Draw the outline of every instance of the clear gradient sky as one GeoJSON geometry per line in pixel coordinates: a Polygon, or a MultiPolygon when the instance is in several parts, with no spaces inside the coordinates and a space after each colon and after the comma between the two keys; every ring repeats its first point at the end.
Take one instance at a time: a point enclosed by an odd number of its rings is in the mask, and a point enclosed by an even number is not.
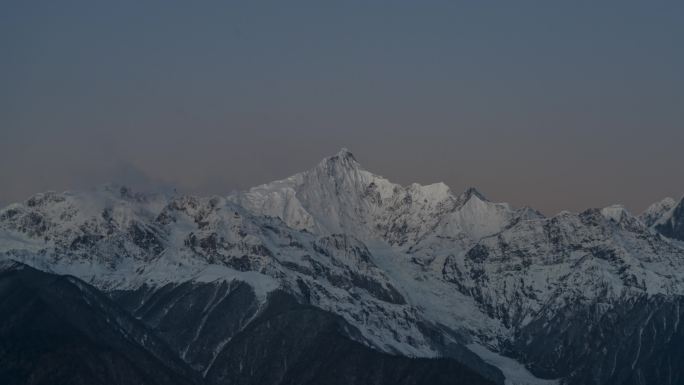
{"type": "Polygon", "coordinates": [[[474,185],[491,199],[536,207],[546,213],[623,203],[636,213],[660,197],[684,195],[684,1],[354,1],[62,1],[1,1],[0,6],[0,202],[9,203],[43,190],[80,189],[108,182],[127,183],[144,188],[171,184],[183,191],[205,194],[223,194],[294,174],[347,146],[367,169],[403,184],[444,181],[456,192],[474,185]]]}

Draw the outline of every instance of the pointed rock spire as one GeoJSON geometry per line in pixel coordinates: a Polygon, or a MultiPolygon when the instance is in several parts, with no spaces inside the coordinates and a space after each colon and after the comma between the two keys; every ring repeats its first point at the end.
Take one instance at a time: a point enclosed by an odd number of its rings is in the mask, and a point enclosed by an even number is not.
{"type": "Polygon", "coordinates": [[[353,154],[346,148],[342,148],[339,152],[322,160],[319,166],[330,170],[351,169],[356,169],[360,168],[360,164],[357,161],[353,154]]]}
{"type": "Polygon", "coordinates": [[[351,151],[349,151],[346,147],[342,147],[338,153],[335,156],[346,159],[348,158],[349,159],[356,160],[354,156],[351,151]]]}
{"type": "Polygon", "coordinates": [[[474,197],[484,202],[489,202],[489,200],[481,193],[474,187],[469,187],[462,193],[458,196],[457,201],[457,206],[461,206],[468,202],[468,201],[474,197]]]}

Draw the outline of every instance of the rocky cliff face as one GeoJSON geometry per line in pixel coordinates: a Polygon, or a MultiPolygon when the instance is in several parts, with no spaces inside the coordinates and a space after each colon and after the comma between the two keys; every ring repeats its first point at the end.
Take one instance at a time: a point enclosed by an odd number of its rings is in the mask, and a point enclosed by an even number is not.
{"type": "MultiPolygon", "coordinates": [[[[664,199],[636,218],[619,205],[546,217],[532,209],[491,202],[473,188],[455,195],[444,184],[399,186],[363,169],[350,152],[343,150],[306,172],[226,197],[144,195],[110,187],[87,193],[44,193],[0,210],[0,258],[18,261],[48,272],[73,275],[102,290],[157,334],[182,360],[205,379],[248,378],[223,365],[228,345],[236,335],[250,329],[266,340],[274,338],[268,331],[254,328],[274,292],[284,293],[301,305],[335,315],[348,326],[319,333],[342,333],[353,351],[362,346],[384,354],[423,358],[450,357],[490,381],[526,384],[555,382],[540,377],[576,383],[638,383],[647,375],[667,381],[681,377],[677,365],[657,366],[655,360],[677,360],[678,307],[684,288],[683,203],[664,199]],[[591,342],[578,336],[593,335],[591,342]],[[649,346],[647,352],[634,346],[649,346]]],[[[273,384],[305,380],[278,368],[273,384]]],[[[355,367],[339,368],[357,379],[355,367]]]]}
{"type": "Polygon", "coordinates": [[[664,213],[653,225],[655,230],[669,238],[676,239],[680,241],[684,241],[684,197],[674,207],[664,213]]]}

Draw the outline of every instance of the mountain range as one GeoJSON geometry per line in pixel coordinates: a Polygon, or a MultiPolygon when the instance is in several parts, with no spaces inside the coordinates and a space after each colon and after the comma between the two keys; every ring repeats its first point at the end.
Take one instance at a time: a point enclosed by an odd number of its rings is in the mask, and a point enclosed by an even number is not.
{"type": "Polygon", "coordinates": [[[684,384],[684,329],[679,327],[684,303],[684,199],[664,198],[636,217],[619,205],[547,217],[532,208],[492,202],[472,187],[459,195],[443,184],[401,186],[362,168],[350,151],[343,149],[306,172],[226,196],[203,197],[162,193],[141,193],[122,186],[107,186],[84,192],[40,193],[0,210],[0,377],[3,384],[491,384],[514,385],[559,384],[684,384]]]}

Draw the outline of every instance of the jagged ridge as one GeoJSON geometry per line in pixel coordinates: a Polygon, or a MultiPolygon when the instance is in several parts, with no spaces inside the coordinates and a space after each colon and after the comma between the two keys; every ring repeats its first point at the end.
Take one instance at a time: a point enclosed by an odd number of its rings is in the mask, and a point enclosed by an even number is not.
{"type": "MultiPolygon", "coordinates": [[[[684,205],[664,200],[637,218],[618,206],[576,214],[564,212],[548,219],[529,207],[517,209],[507,204],[491,202],[473,188],[455,196],[445,184],[399,186],[362,168],[350,151],[343,150],[308,171],[231,196],[206,198],[134,194],[126,189],[109,188],[90,193],[39,194],[22,204],[10,205],[0,212],[1,249],[3,258],[19,260],[44,270],[76,275],[108,292],[137,290],[144,286],[156,288],[188,282],[240,281],[252,286],[260,302],[279,287],[303,302],[337,314],[359,330],[357,341],[382,351],[420,357],[456,356],[481,370],[486,366],[475,358],[467,359],[464,346],[488,346],[490,354],[474,347],[488,361],[497,362],[509,379],[532,383],[537,380],[498,358],[491,350],[525,359],[531,355],[519,337],[579,304],[601,310],[603,314],[641,298],[680,298],[684,289],[683,250],[680,242],[684,205]]],[[[567,371],[544,370],[542,374],[554,377],[568,376],[567,371]]]]}

